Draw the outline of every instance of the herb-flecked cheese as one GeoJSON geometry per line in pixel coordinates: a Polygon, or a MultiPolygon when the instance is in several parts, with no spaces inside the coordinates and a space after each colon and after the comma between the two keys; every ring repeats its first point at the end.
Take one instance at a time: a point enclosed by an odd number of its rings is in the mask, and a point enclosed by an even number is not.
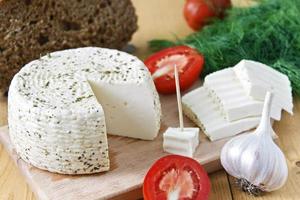
{"type": "Polygon", "coordinates": [[[157,136],[160,126],[161,109],[158,95],[149,72],[142,61],[133,56],[120,51],[93,47],[87,47],[56,52],[47,55],[26,65],[14,78],[10,86],[8,104],[9,113],[8,118],[11,141],[20,157],[29,163],[39,168],[54,172],[66,174],[84,174],[100,172],[109,170],[109,162],[107,133],[112,134],[148,140],[152,140],[157,136]]]}

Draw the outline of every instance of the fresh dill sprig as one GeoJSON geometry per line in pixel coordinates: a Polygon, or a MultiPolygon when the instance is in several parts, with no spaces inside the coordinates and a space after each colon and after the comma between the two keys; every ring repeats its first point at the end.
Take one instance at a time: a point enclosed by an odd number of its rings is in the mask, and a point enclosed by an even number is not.
{"type": "Polygon", "coordinates": [[[153,40],[149,42],[150,48],[155,51],[164,48],[176,45],[187,45],[195,48],[205,56],[205,64],[203,76],[215,71],[228,67],[233,66],[238,63],[241,59],[248,59],[258,61],[266,64],[287,75],[292,83],[294,93],[300,96],[300,0],[266,0],[253,7],[247,8],[233,8],[229,10],[225,19],[221,20],[215,20],[212,24],[208,25],[198,32],[192,34],[181,40],[174,41],[160,40],[153,40]]]}

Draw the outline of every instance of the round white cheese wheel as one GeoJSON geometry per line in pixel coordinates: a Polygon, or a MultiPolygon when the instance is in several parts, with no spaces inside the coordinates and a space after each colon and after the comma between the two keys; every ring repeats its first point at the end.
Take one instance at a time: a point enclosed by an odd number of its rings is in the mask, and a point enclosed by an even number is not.
{"type": "Polygon", "coordinates": [[[87,47],[55,52],[47,55],[29,63],[14,77],[9,90],[8,104],[9,108],[8,118],[10,135],[11,140],[18,154],[27,162],[39,168],[54,172],[66,174],[84,174],[100,172],[109,170],[109,162],[107,133],[112,134],[142,139],[151,140],[156,137],[160,127],[161,108],[158,95],[149,72],[143,63],[135,57],[126,53],[115,50],[91,47],[87,47]]]}

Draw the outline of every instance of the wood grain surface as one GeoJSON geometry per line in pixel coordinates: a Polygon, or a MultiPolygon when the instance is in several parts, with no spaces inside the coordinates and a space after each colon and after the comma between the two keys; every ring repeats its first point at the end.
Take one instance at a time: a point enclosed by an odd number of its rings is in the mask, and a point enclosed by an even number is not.
{"type": "MultiPolygon", "coordinates": [[[[299,188],[300,182],[300,98],[295,98],[294,116],[289,116],[284,112],[283,119],[275,124],[274,130],[279,136],[279,143],[285,154],[288,162],[289,170],[289,176],[287,184],[281,189],[275,192],[269,193],[262,197],[256,198],[247,195],[239,190],[235,186],[234,179],[226,174],[224,170],[219,171],[210,175],[212,186],[212,191],[210,197],[211,200],[229,200],[233,199],[242,200],[254,199],[259,200],[299,200],[300,192],[299,188]]],[[[173,38],[175,33],[177,37],[182,37],[192,32],[186,25],[182,16],[182,8],[185,0],[132,0],[135,6],[139,17],[139,30],[134,36],[132,41],[138,48],[137,55],[142,58],[149,54],[146,47],[146,43],[149,39],[156,38],[173,38]]],[[[36,199],[18,170],[12,160],[0,144],[0,200],[31,200],[36,199]]],[[[4,97],[0,97],[0,126],[7,124],[7,99],[4,97]]],[[[248,5],[249,0],[233,0],[235,4],[239,4],[242,6],[248,5]]]]}

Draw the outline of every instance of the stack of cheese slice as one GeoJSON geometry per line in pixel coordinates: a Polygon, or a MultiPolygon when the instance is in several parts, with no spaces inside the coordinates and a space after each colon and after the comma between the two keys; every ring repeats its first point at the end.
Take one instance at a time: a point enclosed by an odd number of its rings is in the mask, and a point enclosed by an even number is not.
{"type": "Polygon", "coordinates": [[[57,52],[52,53],[28,64],[14,77],[9,90],[9,127],[11,140],[18,154],[26,161],[37,167],[55,172],[67,174],[84,174],[105,171],[109,169],[107,133],[112,134],[148,140],[154,139],[158,133],[160,126],[161,109],[158,95],[150,74],[144,64],[136,57],[114,50],[88,47],[57,52]]]}
{"type": "Polygon", "coordinates": [[[272,105],[271,117],[276,120],[280,120],[282,108],[292,114],[293,107],[291,86],[288,77],[269,67],[261,63],[247,60],[243,60],[234,67],[221,70],[206,76],[203,86],[187,94],[182,98],[184,113],[199,126],[200,126],[211,140],[215,140],[235,135],[256,127],[259,122],[263,107],[263,103],[264,97],[267,91],[273,91],[275,100],[272,105]]]}

